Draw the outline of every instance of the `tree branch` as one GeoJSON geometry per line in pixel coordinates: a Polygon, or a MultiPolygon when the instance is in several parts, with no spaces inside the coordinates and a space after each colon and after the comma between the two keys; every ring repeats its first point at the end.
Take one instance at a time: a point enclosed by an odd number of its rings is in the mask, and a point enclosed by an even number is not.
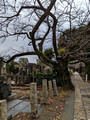
{"type": "Polygon", "coordinates": [[[17,57],[29,55],[36,55],[36,53],[34,52],[24,52],[22,53],[13,55],[9,60],[5,61],[2,62],[8,63],[12,60],[16,58],[17,57]]]}

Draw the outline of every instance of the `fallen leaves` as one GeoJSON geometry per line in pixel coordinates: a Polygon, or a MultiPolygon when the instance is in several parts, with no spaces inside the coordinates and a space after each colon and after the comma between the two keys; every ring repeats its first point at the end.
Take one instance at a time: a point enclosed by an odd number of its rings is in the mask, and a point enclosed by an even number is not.
{"type": "MultiPolygon", "coordinates": [[[[71,91],[62,90],[60,87],[59,94],[58,96],[53,96],[55,97],[51,98],[49,96],[48,101],[49,104],[45,106],[45,108],[42,113],[41,116],[44,114],[45,119],[47,116],[49,120],[50,117],[50,120],[60,120],[61,114],[63,110],[64,105],[66,97],[67,97],[67,94],[71,91]]],[[[23,114],[19,114],[18,117],[17,115],[15,120],[31,120],[30,117],[30,115],[26,115],[26,113],[21,113],[23,114]]],[[[28,91],[24,90],[25,91],[21,90],[23,91],[18,91],[16,90],[18,94],[26,96],[31,96],[30,95],[30,90],[26,90],[28,91]]],[[[43,103],[43,99],[44,99],[42,95],[42,89],[40,92],[40,103],[42,104],[43,103]]],[[[26,99],[29,100],[30,100],[29,97],[26,99]]],[[[36,119],[38,120],[42,120],[42,118],[40,119],[36,119]]],[[[38,88],[39,90],[42,88],[38,88]]]]}

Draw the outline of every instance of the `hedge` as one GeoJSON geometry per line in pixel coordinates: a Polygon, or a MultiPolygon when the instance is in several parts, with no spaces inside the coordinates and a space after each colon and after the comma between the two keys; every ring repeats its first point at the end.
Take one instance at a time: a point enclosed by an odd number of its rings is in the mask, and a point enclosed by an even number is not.
{"type": "Polygon", "coordinates": [[[56,80],[57,84],[57,86],[61,86],[61,82],[59,76],[58,78],[57,74],[53,73],[48,73],[50,74],[46,73],[48,74],[42,73],[37,73],[35,76],[37,84],[38,85],[42,85],[42,81],[43,79],[47,79],[47,81],[52,80],[50,81],[55,80],[56,80]]]}

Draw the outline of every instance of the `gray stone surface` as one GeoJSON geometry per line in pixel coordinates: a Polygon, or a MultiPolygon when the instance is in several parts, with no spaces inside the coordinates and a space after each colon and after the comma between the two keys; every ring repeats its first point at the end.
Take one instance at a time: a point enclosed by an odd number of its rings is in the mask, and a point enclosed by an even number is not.
{"type": "Polygon", "coordinates": [[[31,112],[31,109],[30,102],[25,101],[17,99],[15,100],[13,100],[7,103],[7,109],[8,113],[7,111],[7,116],[11,116],[10,115],[14,116],[20,112],[31,112]]]}
{"type": "Polygon", "coordinates": [[[15,100],[11,100],[11,101],[7,103],[7,108],[8,110],[17,105],[21,103],[22,101],[23,100],[16,99],[15,100]]]}
{"type": "Polygon", "coordinates": [[[37,115],[37,109],[38,105],[37,96],[37,84],[35,83],[31,83],[30,88],[30,96],[31,106],[31,110],[32,116],[34,119],[37,115]]]}
{"type": "MultiPolygon", "coordinates": [[[[7,117],[11,116],[10,115],[14,116],[20,112],[31,113],[31,106],[30,102],[25,101],[17,99],[10,101],[7,103],[7,117]]],[[[44,108],[44,106],[38,105],[37,109],[37,113],[40,114],[44,108]]],[[[1,120],[1,119],[0,118],[0,120],[1,120]]]]}
{"type": "Polygon", "coordinates": [[[0,120],[7,120],[7,101],[5,100],[0,100],[0,120]]]}
{"type": "Polygon", "coordinates": [[[53,85],[54,89],[53,87],[54,91],[54,95],[57,96],[58,96],[58,91],[57,87],[56,80],[53,80],[53,85]]]}
{"type": "Polygon", "coordinates": [[[47,84],[47,79],[43,79],[42,83],[43,93],[43,99],[44,97],[43,103],[46,104],[48,103],[48,97],[47,84]]]}
{"type": "Polygon", "coordinates": [[[48,81],[49,87],[49,96],[52,97],[53,97],[53,92],[52,81],[48,81]]]}
{"type": "Polygon", "coordinates": [[[12,94],[8,96],[7,101],[9,101],[17,98],[17,94],[15,93],[10,93],[12,94]]]}
{"type": "Polygon", "coordinates": [[[73,78],[75,82],[74,85],[75,83],[75,96],[74,111],[74,120],[90,120],[90,84],[86,82],[84,82],[80,76],[76,71],[73,76],[73,78]]]}

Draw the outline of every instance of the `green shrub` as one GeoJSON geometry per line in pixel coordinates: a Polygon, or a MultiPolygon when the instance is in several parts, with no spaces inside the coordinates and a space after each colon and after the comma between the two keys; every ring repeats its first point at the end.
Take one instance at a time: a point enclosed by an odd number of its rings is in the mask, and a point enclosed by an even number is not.
{"type": "Polygon", "coordinates": [[[65,51],[65,49],[63,48],[58,50],[59,54],[63,54],[65,51]]]}
{"type": "Polygon", "coordinates": [[[37,85],[42,85],[42,81],[43,79],[47,79],[47,81],[52,80],[50,81],[55,80],[56,80],[57,84],[57,86],[61,86],[61,82],[59,76],[58,78],[57,74],[53,73],[45,73],[47,74],[43,73],[37,73],[35,76],[37,83],[37,85]]]}
{"type": "Polygon", "coordinates": [[[54,52],[52,48],[48,48],[50,49],[45,49],[44,54],[46,56],[50,59],[52,59],[53,55],[54,57],[54,52]]]}

